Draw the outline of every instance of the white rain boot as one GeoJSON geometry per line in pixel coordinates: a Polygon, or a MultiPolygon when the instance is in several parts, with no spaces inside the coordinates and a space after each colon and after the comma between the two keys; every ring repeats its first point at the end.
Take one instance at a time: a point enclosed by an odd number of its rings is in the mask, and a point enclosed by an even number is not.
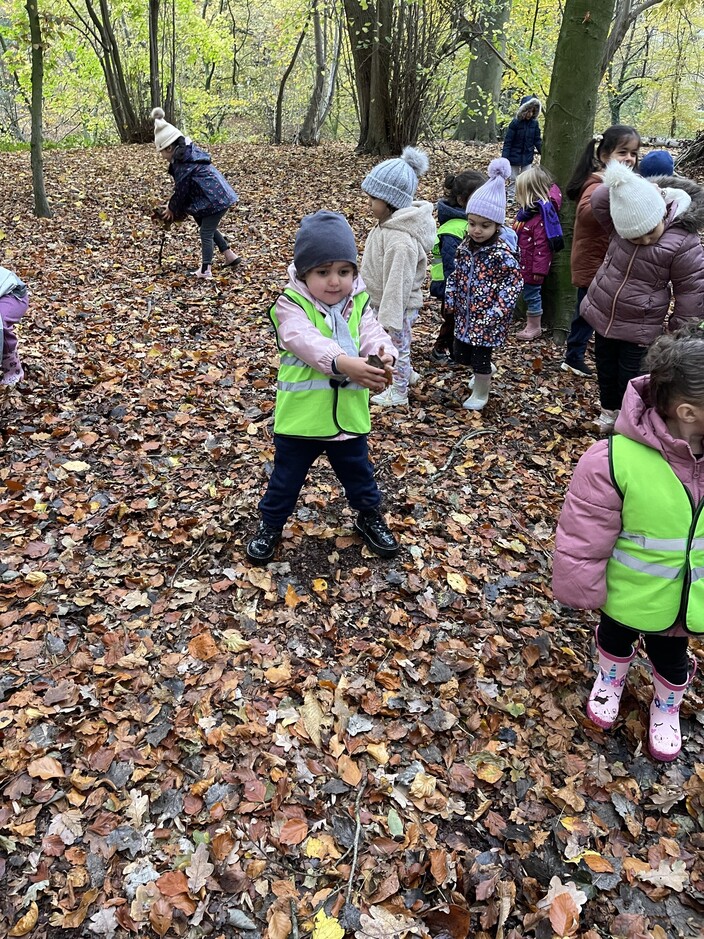
{"type": "MultiPolygon", "coordinates": [[[[468,385],[469,390],[472,391],[474,387],[475,377],[476,376],[472,375],[469,380],[468,385]]],[[[491,362],[491,376],[493,377],[497,372],[497,367],[491,362]]]]}
{"type": "Polygon", "coordinates": [[[491,375],[479,374],[475,374],[472,395],[463,402],[463,408],[470,410],[482,410],[488,401],[491,382],[491,375]]]}
{"type": "Polygon", "coordinates": [[[623,658],[614,656],[604,651],[597,644],[598,660],[598,673],[590,694],[586,708],[587,715],[592,722],[604,729],[610,729],[614,724],[618,715],[622,695],[624,690],[627,673],[636,653],[635,647],[630,656],[623,658]]]}
{"type": "Polygon", "coordinates": [[[204,268],[202,267],[194,272],[195,277],[201,279],[212,280],[213,278],[212,270],[210,264],[204,268]]]}
{"type": "Polygon", "coordinates": [[[655,759],[666,762],[674,761],[681,751],[682,745],[679,714],[681,704],[684,694],[696,671],[696,663],[684,684],[676,685],[667,681],[653,669],[653,677],[654,693],[650,708],[650,718],[648,742],[650,753],[655,759]]]}
{"type": "Polygon", "coordinates": [[[541,323],[542,317],[542,313],[534,315],[528,315],[526,326],[521,332],[517,333],[517,338],[524,340],[532,340],[540,337],[542,333],[541,323]]]}

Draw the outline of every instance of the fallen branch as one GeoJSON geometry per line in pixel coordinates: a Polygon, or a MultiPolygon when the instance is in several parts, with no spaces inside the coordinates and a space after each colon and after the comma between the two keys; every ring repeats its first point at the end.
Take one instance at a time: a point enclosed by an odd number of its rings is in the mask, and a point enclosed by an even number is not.
{"type": "Polygon", "coordinates": [[[496,428],[492,427],[491,428],[479,429],[472,431],[464,435],[454,444],[446,461],[435,473],[429,475],[427,479],[433,479],[448,469],[452,463],[457,452],[464,442],[480,435],[496,432],[496,428]]]}
{"type": "Polygon", "coordinates": [[[353,845],[353,855],[347,891],[346,903],[350,905],[353,888],[353,884],[358,860],[358,854],[361,831],[360,805],[362,796],[366,788],[366,779],[358,791],[355,801],[355,818],[356,822],[355,835],[353,845]]]}

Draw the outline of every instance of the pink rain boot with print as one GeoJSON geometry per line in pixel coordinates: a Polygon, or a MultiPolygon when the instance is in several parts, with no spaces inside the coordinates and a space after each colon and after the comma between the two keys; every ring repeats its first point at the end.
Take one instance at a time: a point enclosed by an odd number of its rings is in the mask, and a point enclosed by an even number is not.
{"type": "Polygon", "coordinates": [[[629,657],[619,657],[611,655],[597,646],[598,656],[598,674],[590,694],[586,709],[587,715],[592,722],[603,729],[610,729],[616,721],[619,711],[621,698],[624,690],[627,673],[636,653],[635,647],[629,657]]]}
{"type": "Polygon", "coordinates": [[[682,745],[679,714],[681,704],[684,694],[696,671],[695,663],[685,684],[677,685],[670,683],[653,670],[654,695],[650,707],[650,720],[648,741],[650,753],[655,759],[666,762],[674,761],[681,751],[682,745]]]}

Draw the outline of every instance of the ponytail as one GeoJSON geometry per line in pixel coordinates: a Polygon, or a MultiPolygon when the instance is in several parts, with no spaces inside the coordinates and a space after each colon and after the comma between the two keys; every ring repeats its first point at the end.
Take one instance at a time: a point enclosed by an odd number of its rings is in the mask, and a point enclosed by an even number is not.
{"type": "Polygon", "coordinates": [[[577,163],[565,190],[569,199],[575,202],[579,200],[586,179],[593,173],[604,167],[621,142],[631,138],[635,138],[640,148],[640,135],[634,127],[627,125],[610,125],[602,134],[596,133],[587,144],[577,163]]]}

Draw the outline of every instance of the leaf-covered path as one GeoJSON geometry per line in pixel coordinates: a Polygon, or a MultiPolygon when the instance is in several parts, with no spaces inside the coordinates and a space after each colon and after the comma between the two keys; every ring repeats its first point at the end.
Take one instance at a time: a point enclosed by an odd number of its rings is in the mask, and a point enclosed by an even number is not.
{"type": "MultiPolygon", "coordinates": [[[[283,284],[298,219],[321,206],[346,212],[362,243],[370,221],[359,185],[370,163],[346,150],[216,147],[216,162],[235,182],[243,201],[224,223],[246,263],[206,284],[188,275],[199,259],[193,223],[170,230],[164,244],[148,213],[170,190],[163,164],[149,147],[47,154],[47,186],[56,214],[49,222],[32,218],[27,155],[3,155],[0,224],[5,261],[31,285],[31,309],[20,330],[27,379],[19,389],[0,396],[0,739],[0,935],[47,937],[203,936],[338,939],[344,929],[360,938],[618,936],[642,939],[700,936],[704,913],[704,773],[701,681],[691,686],[683,712],[687,739],[682,758],[670,766],[654,763],[643,750],[651,685],[643,661],[632,670],[618,729],[606,735],[586,721],[583,707],[592,677],[591,618],[560,609],[550,595],[549,572],[555,522],[574,463],[590,442],[596,386],[560,372],[560,355],[548,341],[532,346],[514,341],[499,355],[496,394],[482,414],[463,411],[466,375],[427,360],[438,318],[434,305],[423,312],[414,364],[422,376],[407,410],[375,415],[370,447],[402,553],[390,563],[368,554],[352,531],[353,517],[330,470],[316,468],[272,566],[256,570],[242,556],[273,454],[271,426],[276,354],[265,311],[283,284]]],[[[444,173],[464,162],[484,169],[488,151],[446,146],[437,149],[420,195],[437,199],[444,173]]]]}

